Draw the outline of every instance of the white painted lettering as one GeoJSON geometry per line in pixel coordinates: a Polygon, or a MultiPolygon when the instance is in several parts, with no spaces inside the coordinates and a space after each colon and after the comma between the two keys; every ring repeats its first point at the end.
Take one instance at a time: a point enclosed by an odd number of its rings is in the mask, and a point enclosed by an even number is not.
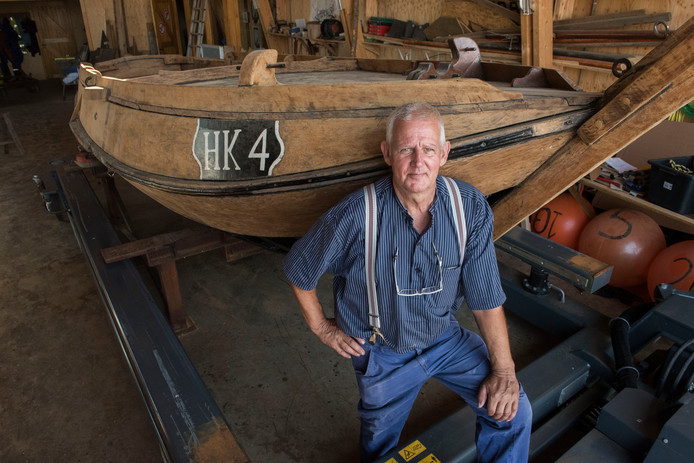
{"type": "Polygon", "coordinates": [[[265,165],[266,159],[268,159],[270,155],[267,152],[267,129],[264,129],[256,141],[251,150],[247,158],[255,158],[260,159],[260,170],[265,172],[265,165]],[[256,152],[256,149],[262,141],[262,145],[261,152],[256,152]]]}
{"type": "Polygon", "coordinates": [[[210,147],[208,134],[209,136],[210,131],[204,131],[205,145],[205,149],[204,153],[205,163],[205,170],[211,170],[210,163],[210,154],[214,155],[214,170],[220,170],[219,161],[219,131],[213,131],[214,137],[214,147],[212,150],[210,147]]]}
{"type": "Polygon", "coordinates": [[[233,156],[232,151],[239,134],[243,130],[235,128],[233,138],[230,145],[228,141],[229,135],[229,130],[223,130],[224,138],[225,153],[224,158],[224,165],[223,170],[230,170],[228,159],[231,158],[237,171],[241,169],[233,156]]]}
{"type": "Polygon", "coordinates": [[[215,148],[210,150],[209,143],[209,137],[210,131],[203,131],[205,144],[204,153],[205,166],[204,169],[206,170],[210,170],[209,155],[213,152],[216,158],[217,145],[215,142],[215,148]]]}

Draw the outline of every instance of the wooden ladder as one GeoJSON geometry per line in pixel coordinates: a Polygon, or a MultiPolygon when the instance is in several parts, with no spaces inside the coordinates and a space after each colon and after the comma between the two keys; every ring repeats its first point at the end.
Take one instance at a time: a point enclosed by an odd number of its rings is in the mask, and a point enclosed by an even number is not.
{"type": "Polygon", "coordinates": [[[207,5],[207,0],[194,0],[191,15],[190,31],[188,41],[186,56],[202,56],[202,43],[205,24],[207,5]]]}
{"type": "Polygon", "coordinates": [[[24,156],[24,152],[23,147],[17,134],[15,131],[9,116],[9,113],[5,112],[1,114],[4,121],[6,129],[11,140],[4,140],[0,141],[0,146],[4,146],[4,153],[7,154],[9,150],[8,149],[8,145],[14,143],[18,150],[21,155],[24,156]]]}

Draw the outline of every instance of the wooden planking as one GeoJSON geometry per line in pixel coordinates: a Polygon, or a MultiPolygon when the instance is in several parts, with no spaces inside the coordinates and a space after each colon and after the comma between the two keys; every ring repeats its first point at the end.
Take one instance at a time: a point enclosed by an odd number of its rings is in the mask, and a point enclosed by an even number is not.
{"type": "Polygon", "coordinates": [[[177,9],[174,0],[151,0],[151,12],[155,30],[155,35],[160,54],[182,54],[181,39],[178,24],[178,18],[177,9]]]}
{"type": "Polygon", "coordinates": [[[106,86],[110,92],[110,100],[119,104],[164,111],[191,111],[212,116],[216,111],[223,118],[246,117],[245,113],[277,112],[273,117],[285,117],[294,112],[317,111],[339,111],[349,107],[354,110],[391,107],[410,101],[413,94],[436,105],[493,102],[520,99],[519,93],[500,90],[485,82],[474,79],[466,80],[441,79],[422,81],[406,81],[375,83],[367,85],[356,83],[350,84],[260,87],[215,87],[215,91],[203,86],[198,87],[160,86],[100,78],[96,77],[97,85],[106,86]],[[175,100],[175,109],[171,106],[175,100]],[[233,100],[233,106],[228,105],[233,100]]]}
{"type": "Polygon", "coordinates": [[[112,30],[117,32],[117,37],[109,37],[109,47],[118,48],[120,56],[124,56],[129,53],[134,54],[150,51],[148,25],[153,28],[150,0],[80,0],[82,16],[87,37],[87,41],[90,50],[98,49],[101,43],[102,31],[109,35],[109,28],[107,22],[113,25],[112,30]]]}
{"type": "Polygon", "coordinates": [[[234,51],[241,51],[243,48],[243,44],[241,38],[241,30],[240,26],[241,20],[239,10],[238,0],[223,0],[223,8],[224,14],[223,18],[224,30],[227,45],[234,47],[234,51]]]}
{"type": "MultiPolygon", "coordinates": [[[[184,71],[168,70],[162,70],[156,75],[139,78],[136,82],[144,82],[163,85],[180,85],[196,83],[203,81],[207,82],[238,77],[241,69],[240,65],[237,64],[228,66],[220,66],[211,68],[199,69],[193,69],[184,71]]],[[[335,70],[345,71],[352,70],[358,70],[356,60],[343,60],[327,62],[323,59],[318,59],[309,61],[292,61],[283,63],[285,67],[275,69],[276,73],[295,72],[308,72],[316,70],[328,71],[335,70]]],[[[323,79],[319,75],[317,79],[323,79]]]]}
{"type": "Polygon", "coordinates": [[[440,15],[447,16],[455,16],[462,22],[466,24],[474,23],[479,24],[492,29],[501,29],[518,26],[517,24],[507,17],[499,14],[491,10],[483,8],[473,2],[465,0],[446,0],[443,5],[440,15]]]}
{"type": "MultiPolygon", "coordinates": [[[[101,43],[102,32],[108,35],[107,20],[112,20],[115,18],[114,5],[112,0],[80,0],[81,8],[86,31],[88,32],[87,38],[89,49],[93,50],[98,49],[101,43]]],[[[146,15],[151,19],[151,12],[146,15]]]]}
{"type": "Polygon", "coordinates": [[[276,50],[280,53],[284,54],[288,54],[288,45],[285,39],[277,36],[270,33],[270,29],[275,23],[270,5],[268,0],[257,0],[258,11],[260,19],[261,29],[268,47],[276,50]]]}
{"type": "Polygon", "coordinates": [[[127,54],[141,54],[150,52],[150,46],[148,30],[148,26],[153,27],[151,19],[151,7],[149,2],[145,0],[115,0],[123,4],[124,17],[126,23],[124,29],[126,36],[124,40],[127,48],[120,48],[121,56],[127,54]]]}
{"type": "Polygon", "coordinates": [[[555,21],[570,18],[573,14],[575,6],[575,0],[555,0],[554,5],[554,11],[553,18],[555,21]]]}
{"type": "MultiPolygon", "coordinates": [[[[403,21],[411,20],[418,24],[431,23],[441,15],[443,0],[422,0],[418,1],[404,0],[400,0],[384,1],[382,0],[378,2],[378,10],[377,17],[383,17],[394,18],[403,21]]],[[[368,20],[367,16],[364,20],[368,20]]]]}
{"type": "MultiPolygon", "coordinates": [[[[159,94],[187,107],[173,108],[147,106],[148,98],[128,101],[118,98],[123,92],[111,91],[110,101],[117,104],[109,105],[102,99],[105,94],[99,86],[84,89],[80,120],[89,136],[106,151],[136,169],[172,177],[195,179],[199,177],[199,167],[189,153],[189,147],[196,129],[196,118],[243,119],[247,117],[278,119],[287,154],[276,170],[277,175],[314,171],[338,165],[358,162],[378,154],[378,146],[384,129],[383,122],[394,105],[404,102],[412,92],[441,106],[449,137],[456,139],[483,132],[490,137],[492,129],[512,126],[527,120],[543,119],[543,124],[532,124],[534,133],[541,134],[548,130],[565,130],[572,126],[558,119],[554,128],[546,129],[543,125],[549,124],[548,116],[572,110],[565,98],[577,93],[556,91],[557,98],[533,96],[523,101],[518,93],[501,92],[480,81],[468,80],[462,82],[450,81],[394,82],[377,84],[328,85],[327,81],[320,85],[239,88],[203,87],[175,88],[129,82],[134,88],[130,95],[140,98],[159,94]],[[260,94],[272,95],[275,103],[285,104],[284,108],[259,107],[260,94]],[[321,156],[297,156],[289,153],[307,153],[308,148],[320,146],[321,156]],[[361,137],[337,138],[333,134],[340,133],[360,133],[361,137]],[[120,133],[142,132],[142,137],[119,137],[120,133]],[[109,131],[104,128],[105,119],[93,115],[108,114],[109,131]],[[167,137],[160,137],[158,127],[167,127],[167,137]],[[349,103],[339,98],[340,94],[351,96],[349,103]],[[166,164],[161,162],[161,153],[168,153],[166,164]],[[262,110],[282,111],[274,114],[262,114],[262,110]],[[240,112],[250,110],[254,113],[248,117],[240,112]],[[449,102],[458,99],[459,105],[451,106],[449,102]],[[235,102],[235,108],[227,107],[230,100],[235,102]],[[203,94],[209,101],[198,101],[203,94]],[[331,97],[320,98],[323,91],[331,97]],[[337,105],[321,109],[324,104],[337,105]],[[312,106],[308,94],[315,100],[312,106]],[[96,91],[96,98],[88,97],[96,91]],[[216,108],[210,104],[217,101],[216,108]]],[[[236,72],[235,67],[211,69],[215,72],[231,69],[236,72]]],[[[126,86],[128,82],[114,81],[117,86],[126,86]]],[[[460,140],[455,142],[470,144],[472,140],[460,140]]],[[[524,89],[523,93],[531,95],[533,91],[524,89]]],[[[512,131],[517,132],[522,128],[514,127],[512,131]]],[[[308,62],[295,65],[313,65],[308,62]]]]}
{"type": "Polygon", "coordinates": [[[278,20],[284,20],[289,23],[294,22],[298,19],[304,19],[308,22],[310,20],[311,4],[310,0],[276,0],[276,12],[278,20]]]}
{"type": "MultiPolygon", "coordinates": [[[[476,4],[483,9],[494,13],[507,18],[511,20],[514,24],[518,25],[520,21],[519,13],[511,10],[507,8],[489,0],[466,0],[476,4]]],[[[536,11],[541,3],[546,0],[535,0],[534,5],[536,11]]]]}

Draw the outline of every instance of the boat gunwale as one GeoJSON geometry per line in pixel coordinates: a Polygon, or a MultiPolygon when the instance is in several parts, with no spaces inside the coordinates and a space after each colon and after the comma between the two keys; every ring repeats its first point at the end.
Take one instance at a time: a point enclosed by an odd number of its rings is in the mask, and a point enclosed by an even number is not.
{"type": "Polygon", "coordinates": [[[184,115],[180,111],[189,111],[189,115],[197,117],[202,114],[210,114],[215,118],[225,114],[283,114],[291,112],[344,111],[335,95],[350,94],[350,111],[391,108],[410,100],[407,95],[411,94],[413,85],[419,86],[418,93],[426,100],[437,106],[498,103],[503,104],[510,101],[537,100],[552,98],[562,99],[569,105],[586,106],[598,99],[602,94],[564,90],[511,87],[506,88],[484,80],[467,78],[435,79],[420,81],[355,82],[345,83],[316,83],[301,85],[251,86],[247,87],[214,85],[206,86],[192,86],[161,84],[104,76],[92,68],[83,67],[86,77],[79,79],[83,91],[93,87],[106,89],[105,97],[108,101],[135,109],[171,114],[184,115]],[[251,107],[235,107],[231,111],[227,102],[233,99],[253,101],[251,107]],[[313,96],[310,101],[302,102],[293,95],[298,89],[313,96]],[[460,96],[456,101],[444,101],[443,94],[460,96]],[[170,105],[172,100],[178,103],[174,106],[170,105]]]}
{"type": "MultiPolygon", "coordinates": [[[[106,88],[106,93],[102,97],[110,104],[114,104],[142,111],[186,117],[232,120],[247,119],[274,119],[278,120],[299,119],[315,119],[333,116],[342,117],[351,113],[364,111],[377,112],[376,117],[385,117],[401,102],[386,98],[376,101],[366,98],[372,93],[379,93],[373,84],[354,83],[347,91],[360,94],[355,97],[351,106],[347,109],[332,100],[317,98],[321,104],[297,103],[292,100],[288,87],[279,87],[284,95],[277,95],[278,88],[272,87],[248,88],[234,88],[239,91],[250,90],[273,96],[275,100],[263,105],[259,104],[244,108],[232,107],[226,102],[233,97],[207,98],[207,101],[217,101],[217,105],[207,104],[202,105],[196,98],[189,98],[189,102],[173,107],[165,101],[169,98],[147,98],[146,94],[136,98],[118,91],[106,88]],[[357,88],[363,91],[353,92],[357,88]]],[[[514,104],[543,107],[553,100],[559,105],[565,106],[569,112],[573,108],[589,107],[597,101],[599,94],[572,94],[571,92],[549,95],[534,91],[527,95],[517,92],[500,91],[491,84],[482,81],[472,84],[468,80],[451,84],[459,88],[453,91],[466,92],[472,87],[480,88],[479,83],[494,89],[495,94],[499,96],[507,95],[512,97],[482,100],[444,101],[440,97],[437,101],[427,98],[433,106],[437,107],[444,117],[450,114],[481,112],[480,106],[490,107],[514,104]],[[464,111],[463,106],[470,106],[470,111],[464,111]]],[[[315,95],[322,89],[328,97],[334,90],[334,86],[312,86],[311,93],[315,95]]],[[[196,88],[196,93],[205,94],[208,87],[177,87],[178,89],[187,88],[196,88]]],[[[441,93],[445,90],[440,87],[435,89],[429,88],[427,95],[441,93]]],[[[241,97],[251,99],[255,101],[264,99],[256,95],[241,97]]],[[[392,83],[382,83],[381,88],[393,88],[392,83]]],[[[105,87],[97,85],[93,87],[100,89],[105,87]]],[[[444,89],[451,89],[450,83],[444,89]]]]}

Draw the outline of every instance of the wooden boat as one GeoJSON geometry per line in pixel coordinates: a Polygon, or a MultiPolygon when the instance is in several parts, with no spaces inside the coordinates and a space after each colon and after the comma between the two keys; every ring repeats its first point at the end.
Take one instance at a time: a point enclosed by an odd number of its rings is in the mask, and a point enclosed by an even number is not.
{"type": "Polygon", "coordinates": [[[692,39],[684,33],[676,33],[615,85],[605,95],[581,92],[559,71],[481,62],[475,42],[458,38],[453,44],[454,63],[415,63],[385,60],[344,59],[278,62],[275,49],[250,52],[241,64],[201,63],[189,58],[164,56],[126,57],[94,67],[83,63],[71,128],[82,146],[139,189],[173,211],[212,227],[243,235],[286,237],[301,236],[320,214],[348,193],[388,173],[379,148],[389,113],[400,104],[416,100],[428,101],[442,113],[452,149],[442,174],[469,181],[487,195],[498,193],[503,198],[494,205],[497,237],[692,98],[691,85],[663,91],[667,84],[685,79],[692,67],[692,39]],[[655,72],[656,67],[673,62],[679,68],[655,72]]]}

